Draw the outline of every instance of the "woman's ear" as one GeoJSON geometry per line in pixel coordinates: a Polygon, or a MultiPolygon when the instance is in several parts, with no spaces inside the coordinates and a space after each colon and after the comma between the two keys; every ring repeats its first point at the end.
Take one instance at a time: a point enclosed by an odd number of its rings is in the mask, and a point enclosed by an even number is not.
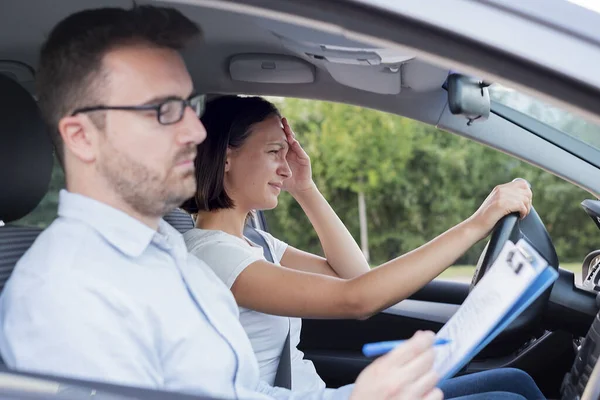
{"type": "Polygon", "coordinates": [[[229,172],[229,171],[231,167],[231,149],[229,146],[226,151],[225,166],[225,172],[229,172]]]}

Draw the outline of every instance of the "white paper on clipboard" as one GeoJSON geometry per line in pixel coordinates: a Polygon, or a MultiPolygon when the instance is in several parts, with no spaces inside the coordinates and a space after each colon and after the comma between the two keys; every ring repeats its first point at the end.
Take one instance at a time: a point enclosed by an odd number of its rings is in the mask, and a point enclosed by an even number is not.
{"type": "Polygon", "coordinates": [[[437,334],[437,338],[450,339],[450,344],[436,347],[436,356],[434,368],[441,376],[442,380],[452,376],[469,361],[557,279],[558,274],[553,268],[549,268],[547,262],[526,242],[522,238],[517,244],[507,241],[498,257],[492,266],[471,292],[458,310],[437,334]]]}

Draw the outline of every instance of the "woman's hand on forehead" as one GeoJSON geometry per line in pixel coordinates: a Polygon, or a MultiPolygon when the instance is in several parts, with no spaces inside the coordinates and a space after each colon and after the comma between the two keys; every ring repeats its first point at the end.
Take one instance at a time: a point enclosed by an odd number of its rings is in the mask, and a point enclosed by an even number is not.
{"type": "Polygon", "coordinates": [[[283,129],[286,135],[286,138],[291,145],[291,142],[295,139],[295,135],[288,122],[287,118],[283,117],[281,120],[283,129]]]}

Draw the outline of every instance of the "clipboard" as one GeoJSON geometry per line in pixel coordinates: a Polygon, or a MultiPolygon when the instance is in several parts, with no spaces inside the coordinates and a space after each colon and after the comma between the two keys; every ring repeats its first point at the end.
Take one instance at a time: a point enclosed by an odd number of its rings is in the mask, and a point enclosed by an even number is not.
{"type": "Polygon", "coordinates": [[[522,238],[515,245],[512,241],[507,241],[498,257],[484,277],[478,283],[451,319],[441,328],[436,337],[451,341],[445,346],[436,347],[436,356],[434,367],[441,377],[440,382],[451,377],[461,369],[512,322],[558,278],[559,274],[522,238]]]}

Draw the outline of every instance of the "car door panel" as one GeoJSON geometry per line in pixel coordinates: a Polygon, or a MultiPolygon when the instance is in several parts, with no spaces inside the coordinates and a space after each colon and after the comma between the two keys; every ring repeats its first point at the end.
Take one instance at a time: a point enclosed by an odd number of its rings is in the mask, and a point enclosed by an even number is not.
{"type": "MultiPolygon", "coordinates": [[[[318,320],[304,319],[299,349],[305,353],[305,357],[313,362],[319,374],[329,387],[337,387],[354,382],[359,374],[372,360],[362,354],[361,349],[365,343],[390,340],[407,339],[417,330],[427,330],[438,331],[457,309],[468,293],[468,284],[443,281],[433,281],[410,298],[366,320],[318,320]]],[[[570,365],[574,354],[572,348],[572,336],[565,332],[521,332],[518,319],[481,352],[458,374],[475,372],[502,367],[515,367],[525,370],[535,377],[537,382],[551,392],[558,390],[557,377],[566,372],[557,367],[551,370],[548,366],[570,365]]]]}

